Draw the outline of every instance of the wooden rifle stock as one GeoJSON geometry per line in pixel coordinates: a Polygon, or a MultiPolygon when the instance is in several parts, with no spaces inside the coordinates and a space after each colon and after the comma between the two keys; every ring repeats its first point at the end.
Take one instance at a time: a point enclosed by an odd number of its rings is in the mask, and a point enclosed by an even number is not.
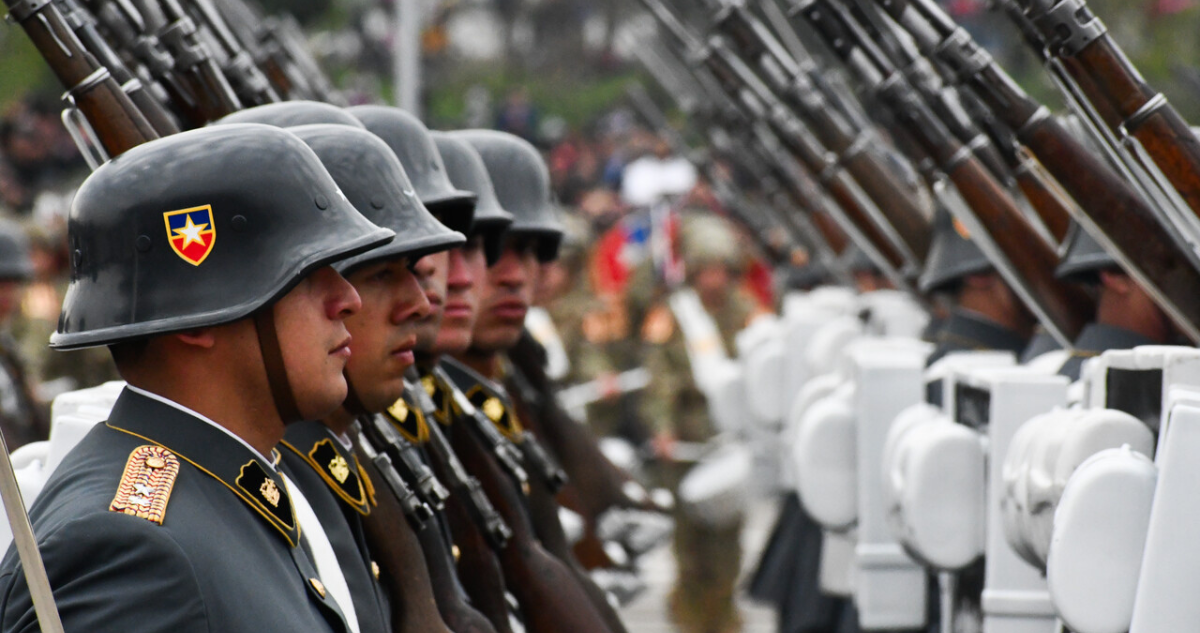
{"type": "Polygon", "coordinates": [[[499,555],[507,586],[521,605],[526,628],[531,633],[556,633],[563,631],[586,633],[606,633],[609,629],[570,568],[547,551],[537,539],[525,505],[524,496],[479,438],[465,427],[461,419],[449,426],[448,436],[456,452],[470,472],[479,480],[498,511],[513,530],[513,536],[499,555]]]}
{"type": "Polygon", "coordinates": [[[94,15],[114,47],[142,65],[147,73],[167,94],[167,108],[174,113],[181,127],[190,129],[203,125],[205,119],[200,109],[200,102],[174,73],[174,60],[148,26],[146,16],[129,14],[130,7],[111,0],[85,0],[90,6],[94,15]]]}
{"type": "MultiPolygon", "coordinates": [[[[726,49],[722,55],[713,55],[711,49],[702,50],[694,37],[660,0],[641,0],[687,56],[700,56],[706,71],[678,60],[674,65],[692,76],[719,113],[728,112],[732,120],[729,125],[734,128],[752,125],[752,121],[765,119],[777,131],[787,148],[786,154],[794,155],[812,174],[819,174],[822,183],[836,204],[827,209],[837,218],[843,229],[900,288],[908,284],[905,277],[910,259],[901,251],[905,248],[892,227],[886,232],[874,216],[880,212],[876,208],[872,214],[866,207],[872,204],[833,157],[827,155],[808,131],[786,108],[769,96],[769,91],[726,49]],[[744,115],[742,109],[751,111],[744,115]]],[[[825,199],[820,193],[808,198],[813,205],[825,199]]],[[[675,56],[668,51],[667,57],[675,56]]]]}
{"type": "Polygon", "coordinates": [[[504,523],[506,537],[500,541],[485,536],[489,533],[488,524],[477,507],[472,505],[477,493],[493,514],[494,510],[480,488],[477,480],[460,477],[458,472],[462,467],[452,453],[447,454],[440,445],[445,439],[437,423],[431,421],[431,435],[438,434],[424,445],[432,467],[438,476],[449,483],[452,493],[445,505],[444,512],[453,542],[458,548],[459,556],[457,567],[459,579],[474,605],[489,621],[498,633],[511,633],[503,572],[495,551],[503,548],[512,533],[504,523]]]}
{"type": "Polygon", "coordinates": [[[1064,193],[1059,188],[1057,183],[1053,183],[1042,173],[1044,168],[1031,156],[1027,156],[1019,163],[1014,165],[1013,173],[1018,187],[1037,213],[1039,218],[1051,235],[1057,245],[1064,244],[1071,223],[1070,202],[1063,198],[1064,193]]]}
{"type": "Polygon", "coordinates": [[[157,35],[171,53],[175,61],[175,71],[188,86],[199,102],[201,113],[207,123],[242,109],[241,103],[225,76],[215,62],[207,45],[198,39],[196,24],[176,0],[159,0],[168,23],[157,35]]]}
{"type": "Polygon", "coordinates": [[[361,439],[375,451],[388,454],[397,468],[397,473],[411,489],[416,491],[434,512],[423,528],[415,532],[422,549],[433,592],[441,618],[454,633],[497,633],[486,618],[469,604],[457,581],[451,545],[442,529],[441,516],[435,513],[443,508],[449,494],[420,458],[418,447],[405,440],[381,415],[369,415],[367,419],[360,418],[362,432],[361,439]]]}
{"type": "Polygon", "coordinates": [[[456,563],[451,544],[446,541],[446,536],[438,525],[431,525],[426,529],[416,533],[422,548],[439,614],[448,627],[455,633],[494,633],[498,631],[484,615],[469,603],[457,578],[456,563]]]}
{"type": "Polygon", "coordinates": [[[73,0],[59,0],[64,19],[76,34],[83,46],[96,57],[100,65],[108,69],[115,80],[137,108],[146,118],[161,137],[176,133],[181,130],[170,113],[145,88],[139,79],[132,74],[117,54],[98,32],[95,18],[73,0]]]}
{"type": "Polygon", "coordinates": [[[834,158],[826,153],[804,124],[794,117],[788,109],[779,104],[764,103],[765,89],[752,92],[742,89],[753,85],[753,81],[727,50],[712,45],[702,60],[718,82],[732,96],[747,104],[751,116],[763,115],[774,134],[792,156],[799,160],[810,173],[815,174],[823,186],[848,220],[884,259],[887,266],[898,272],[906,271],[909,261],[896,242],[883,228],[883,223],[865,206],[871,204],[852,181],[850,176],[834,158]]]}
{"type": "Polygon", "coordinates": [[[255,64],[253,59],[243,44],[234,34],[220,13],[208,0],[187,0],[196,18],[210,31],[225,53],[226,59],[223,70],[241,101],[252,106],[281,101],[265,75],[255,64]]]}
{"type": "Polygon", "coordinates": [[[919,140],[971,208],[975,227],[983,232],[974,236],[994,264],[1029,308],[1067,348],[1093,314],[1091,302],[1081,289],[1057,279],[1053,273],[1058,260],[1053,249],[1039,236],[1015,202],[971,152],[952,135],[911,86],[872,45],[845,10],[830,0],[807,0],[798,10],[848,63],[867,66],[884,77],[876,88],[879,97],[919,140]]]}
{"type": "Polygon", "coordinates": [[[1090,227],[1090,232],[1120,263],[1140,283],[1189,339],[1200,342],[1200,276],[1186,247],[1130,185],[1081,144],[1043,107],[1030,97],[974,41],[933,3],[919,0],[912,6],[905,0],[880,0],[880,4],[913,34],[922,49],[937,50],[942,59],[973,87],[977,95],[990,107],[994,115],[1013,129],[1019,139],[1074,199],[1084,214],[1078,219],[1090,227]]]}
{"type": "MultiPolygon", "coordinates": [[[[564,532],[559,514],[560,505],[555,498],[556,490],[551,479],[536,476],[531,482],[531,493],[528,498],[531,519],[538,537],[545,547],[571,569],[599,614],[613,633],[625,633],[625,628],[603,591],[599,588],[576,558],[564,532]]],[[[510,375],[508,389],[513,396],[518,416],[528,427],[522,445],[528,445],[537,441],[538,436],[544,436],[544,412],[531,408],[538,404],[537,409],[556,406],[553,394],[548,392],[542,393],[529,382],[525,374],[518,368],[514,366],[510,375]]],[[[527,345],[534,342],[526,332],[527,345]]],[[[571,485],[571,481],[563,481],[567,485],[571,485]]],[[[524,352],[532,351],[525,347],[524,352]]]]}
{"type": "Polygon", "coordinates": [[[774,91],[783,97],[792,109],[807,120],[812,131],[878,207],[920,263],[926,258],[931,238],[930,224],[915,195],[871,148],[872,141],[877,139],[866,130],[854,130],[850,123],[826,98],[764,25],[759,22],[743,6],[728,6],[720,11],[716,19],[716,26],[729,36],[729,42],[738,55],[761,67],[760,78],[771,84],[774,91]]]}
{"type": "MultiPolygon", "coordinates": [[[[385,485],[379,485],[376,496],[377,505],[372,508],[371,514],[363,519],[364,531],[370,548],[381,568],[381,578],[388,591],[393,631],[397,633],[453,633],[440,616],[422,546],[400,502],[385,485]]],[[[381,483],[385,480],[384,475],[364,451],[359,437],[360,445],[356,447],[360,462],[370,480],[381,483]]]]}
{"type": "Polygon", "coordinates": [[[108,156],[114,157],[137,145],[159,137],[158,133],[112,76],[85,48],[65,22],[57,7],[50,3],[33,0],[6,0],[11,18],[23,28],[67,91],[63,98],[84,114],[108,156]]]}
{"type": "Polygon", "coordinates": [[[1022,1],[1031,21],[1042,33],[1049,51],[1060,59],[1072,59],[1075,63],[1063,65],[1091,103],[1108,105],[1098,110],[1119,139],[1126,131],[1137,139],[1167,179],[1195,214],[1200,216],[1200,140],[1166,98],[1147,83],[1108,33],[1104,24],[1089,11],[1084,0],[1062,0],[1056,3],[1022,1]]]}

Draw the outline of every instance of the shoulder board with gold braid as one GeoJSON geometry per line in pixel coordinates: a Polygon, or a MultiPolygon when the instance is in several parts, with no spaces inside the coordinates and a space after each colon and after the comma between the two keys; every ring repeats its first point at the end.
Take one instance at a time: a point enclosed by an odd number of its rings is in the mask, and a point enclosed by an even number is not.
{"type": "Polygon", "coordinates": [[[115,496],[108,510],[139,517],[160,525],[164,522],[167,505],[180,468],[180,461],[174,454],[164,447],[153,445],[142,445],[133,450],[128,459],[115,496]]]}

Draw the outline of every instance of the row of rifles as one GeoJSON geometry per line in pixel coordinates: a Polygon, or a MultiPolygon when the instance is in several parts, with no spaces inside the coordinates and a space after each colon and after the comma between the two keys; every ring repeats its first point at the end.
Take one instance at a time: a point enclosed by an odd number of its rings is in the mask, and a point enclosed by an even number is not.
{"type": "MultiPolygon", "coordinates": [[[[606,460],[585,428],[563,415],[541,415],[549,447],[572,458],[567,462],[584,515],[585,534],[570,544],[559,526],[552,542],[532,528],[558,523],[558,515],[527,518],[522,493],[536,475],[562,488],[566,476],[542,455],[528,453],[534,442],[526,442],[520,454],[459,391],[453,409],[479,437],[455,447],[434,428],[427,447],[436,477],[408,443],[382,421],[360,428],[358,447],[371,478],[385,491],[363,528],[385,576],[394,631],[492,633],[573,631],[603,633],[625,631],[609,601],[632,596],[643,587],[629,560],[614,560],[613,542],[630,558],[657,546],[670,531],[666,505],[606,460]],[[603,615],[589,620],[591,609],[561,598],[576,583],[603,615]],[[491,463],[490,475],[479,479],[466,473],[462,463],[491,463]],[[603,592],[583,567],[607,567],[603,592]],[[448,548],[442,525],[467,526],[454,532],[454,548],[448,548]],[[478,568],[461,561],[491,561],[478,568]]],[[[268,17],[242,0],[8,0],[8,21],[24,29],[65,88],[63,122],[93,169],[137,145],[184,130],[198,128],[241,109],[286,100],[310,100],[345,105],[308,51],[298,24],[289,17],[268,17]]],[[[541,406],[556,414],[563,413],[543,397],[541,406]]],[[[424,397],[422,388],[409,386],[413,397],[424,397]]]]}
{"type": "MultiPolygon", "coordinates": [[[[1200,343],[1200,140],[1166,98],[1149,86],[1083,0],[997,0],[993,5],[1015,25],[1065,99],[1068,112],[1059,116],[1033,98],[934,0],[705,0],[701,3],[641,0],[657,28],[640,28],[627,44],[652,76],[674,99],[706,146],[711,170],[728,164],[754,176],[755,196],[715,173],[716,192],[737,217],[754,227],[781,227],[815,259],[843,277],[835,257],[848,241],[859,247],[898,288],[912,290],[930,249],[932,210],[946,210],[983,251],[1049,333],[1068,349],[1095,306],[1080,289],[1055,278],[1054,270],[1073,221],[1095,238],[1147,291],[1189,340],[1200,343]],[[747,209],[748,199],[767,200],[747,209]]],[[[631,102],[651,125],[670,135],[664,115],[643,89],[630,90],[631,102]]],[[[689,151],[680,135],[671,136],[680,151],[689,151]]]]}

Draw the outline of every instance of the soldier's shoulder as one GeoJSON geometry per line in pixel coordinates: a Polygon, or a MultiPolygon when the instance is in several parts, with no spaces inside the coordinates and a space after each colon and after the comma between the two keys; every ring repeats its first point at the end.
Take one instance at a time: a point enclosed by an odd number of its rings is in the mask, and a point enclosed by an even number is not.
{"type": "Polygon", "coordinates": [[[50,477],[31,509],[31,518],[45,529],[54,529],[86,516],[114,514],[127,515],[131,520],[127,525],[144,524],[149,527],[161,525],[172,497],[182,463],[178,456],[167,449],[147,443],[143,439],[115,431],[99,423],[70,452],[50,477]]]}

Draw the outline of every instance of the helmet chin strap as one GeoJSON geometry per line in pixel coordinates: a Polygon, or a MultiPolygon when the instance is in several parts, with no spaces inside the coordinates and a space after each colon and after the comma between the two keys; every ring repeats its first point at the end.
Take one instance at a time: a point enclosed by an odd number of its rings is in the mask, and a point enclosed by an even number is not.
{"type": "Polygon", "coordinates": [[[269,386],[276,409],[284,424],[301,421],[302,417],[288,378],[276,328],[273,306],[268,306],[258,311],[253,318],[269,386]]]}

